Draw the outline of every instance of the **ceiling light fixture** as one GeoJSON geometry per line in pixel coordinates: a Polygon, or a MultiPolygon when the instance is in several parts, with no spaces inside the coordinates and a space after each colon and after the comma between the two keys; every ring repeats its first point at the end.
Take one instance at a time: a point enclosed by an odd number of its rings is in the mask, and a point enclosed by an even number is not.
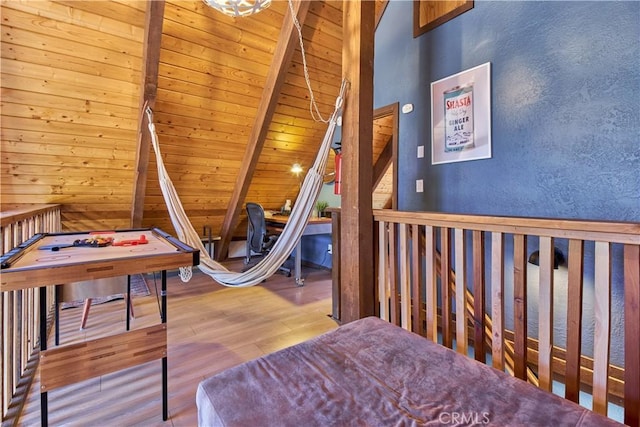
{"type": "Polygon", "coordinates": [[[205,4],[231,17],[245,17],[259,12],[269,7],[271,0],[203,0],[205,4]]]}
{"type": "Polygon", "coordinates": [[[296,175],[298,175],[303,172],[303,169],[301,165],[297,163],[296,163],[292,165],[291,172],[296,175]]]}

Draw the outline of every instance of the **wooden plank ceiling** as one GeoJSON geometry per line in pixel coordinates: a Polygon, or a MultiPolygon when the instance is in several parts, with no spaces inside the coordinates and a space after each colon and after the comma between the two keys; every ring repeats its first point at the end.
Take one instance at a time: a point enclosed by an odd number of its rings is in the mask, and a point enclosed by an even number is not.
{"type": "MultiPolygon", "coordinates": [[[[66,231],[130,227],[135,175],[143,64],[146,2],[124,0],[105,2],[75,1],[2,2],[2,163],[1,202],[3,207],[20,203],[63,203],[63,226],[66,231]]],[[[214,234],[220,234],[227,211],[236,207],[233,196],[249,144],[288,5],[286,1],[274,1],[269,9],[248,18],[231,18],[211,9],[199,0],[165,2],[154,111],[156,126],[166,167],[197,232],[210,225],[214,234]]],[[[279,209],[286,199],[296,200],[300,180],[289,171],[293,163],[300,163],[305,170],[311,165],[326,129],[326,124],[312,120],[299,45],[286,66],[284,82],[276,98],[272,119],[266,123],[262,151],[246,179],[250,179],[243,201],[258,201],[267,209],[279,209]]],[[[342,76],[342,1],[312,1],[302,28],[309,75],[316,101],[325,119],[331,114],[342,76]]],[[[174,233],[158,185],[155,161],[151,155],[143,197],[142,226],[155,226],[174,233]]],[[[231,234],[243,235],[246,227],[237,219],[231,234]]],[[[378,12],[384,10],[385,1],[377,1],[378,12]]],[[[333,160],[329,160],[328,173],[333,170],[333,160]]]]}

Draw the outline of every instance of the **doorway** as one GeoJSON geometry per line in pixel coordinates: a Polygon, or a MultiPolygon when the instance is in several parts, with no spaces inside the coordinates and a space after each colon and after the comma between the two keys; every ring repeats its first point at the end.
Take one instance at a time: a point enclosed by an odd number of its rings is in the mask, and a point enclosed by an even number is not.
{"type": "Polygon", "coordinates": [[[373,119],[373,186],[372,201],[373,209],[397,209],[397,167],[399,107],[399,103],[393,103],[374,110],[373,119]]]}

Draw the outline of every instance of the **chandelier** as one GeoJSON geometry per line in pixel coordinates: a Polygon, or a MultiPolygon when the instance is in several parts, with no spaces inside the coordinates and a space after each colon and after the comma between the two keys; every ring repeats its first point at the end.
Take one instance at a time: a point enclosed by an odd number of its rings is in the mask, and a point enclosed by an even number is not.
{"type": "Polygon", "coordinates": [[[271,0],[203,0],[205,4],[231,17],[241,17],[248,16],[266,9],[271,4],[271,0]]]}

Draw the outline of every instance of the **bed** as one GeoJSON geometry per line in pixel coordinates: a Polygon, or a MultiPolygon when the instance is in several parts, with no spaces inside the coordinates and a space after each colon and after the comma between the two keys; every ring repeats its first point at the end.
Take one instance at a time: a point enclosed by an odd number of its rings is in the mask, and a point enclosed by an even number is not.
{"type": "Polygon", "coordinates": [[[598,426],[621,425],[614,421],[455,352],[375,317],[369,317],[342,326],[330,332],[294,346],[239,365],[206,379],[199,384],[196,396],[199,426],[380,426],[411,425],[598,426]]]}

